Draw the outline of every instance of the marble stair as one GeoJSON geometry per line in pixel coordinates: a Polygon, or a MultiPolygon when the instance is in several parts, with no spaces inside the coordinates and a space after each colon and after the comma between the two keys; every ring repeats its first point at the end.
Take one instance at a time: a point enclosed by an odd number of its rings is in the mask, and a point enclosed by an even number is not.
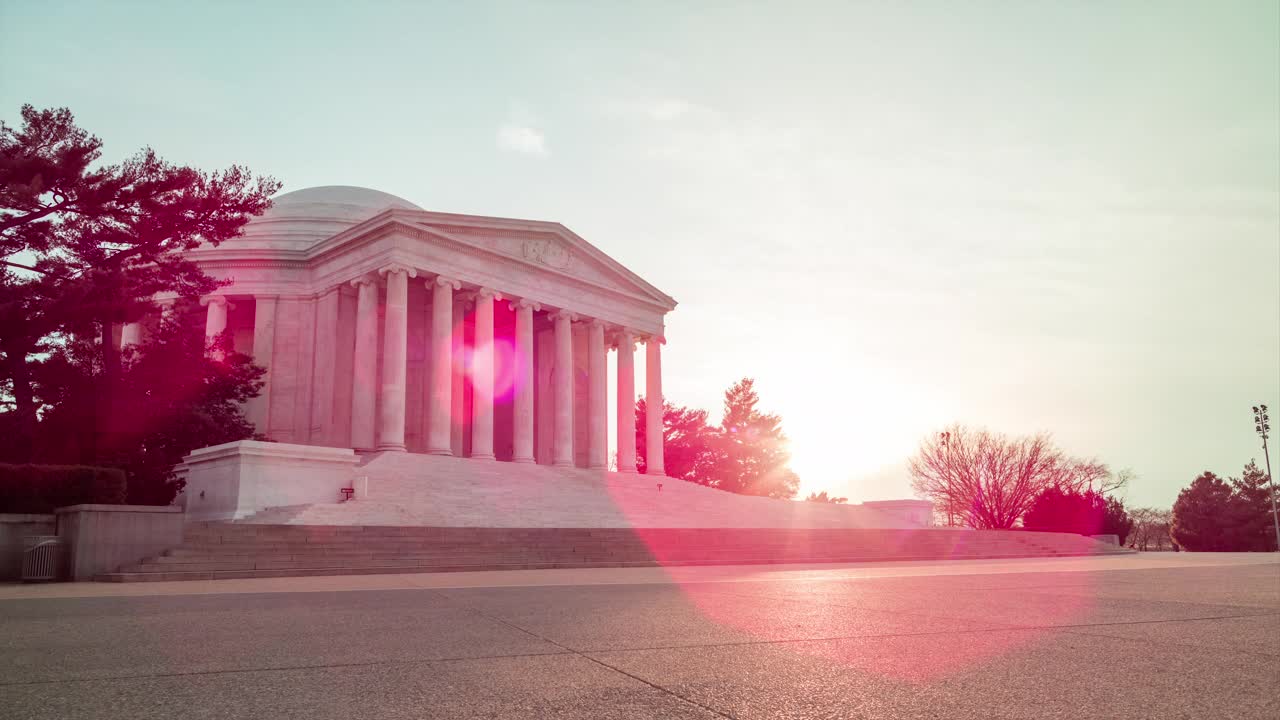
{"type": "Polygon", "coordinates": [[[241,523],[194,523],[188,527],[183,545],[97,579],[122,582],[328,575],[520,569],[852,562],[1083,556],[1119,554],[1132,552],[1079,535],[1010,531],[778,528],[516,528],[262,525],[241,523]]]}
{"type": "Polygon", "coordinates": [[[358,492],[367,489],[353,501],[271,508],[237,522],[256,524],[364,526],[614,528],[647,527],[678,528],[792,528],[872,528],[902,525],[874,508],[855,505],[805,503],[733,494],[678,480],[643,475],[399,453],[381,453],[365,456],[356,470],[358,492]]]}

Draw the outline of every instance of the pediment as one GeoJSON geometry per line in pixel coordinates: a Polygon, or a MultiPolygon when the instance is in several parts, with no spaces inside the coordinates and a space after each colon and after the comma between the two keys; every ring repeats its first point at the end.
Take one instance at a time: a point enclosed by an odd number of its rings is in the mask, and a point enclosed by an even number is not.
{"type": "Polygon", "coordinates": [[[558,223],[455,215],[420,211],[392,210],[371,219],[314,247],[313,252],[331,252],[349,243],[358,242],[359,238],[399,231],[409,235],[420,234],[445,241],[464,250],[470,248],[553,273],[565,275],[601,288],[639,298],[671,310],[677,305],[674,300],[574,233],[558,223]]]}
{"type": "Polygon", "coordinates": [[[673,304],[670,298],[636,276],[620,264],[566,229],[553,225],[545,228],[516,229],[450,224],[428,223],[430,230],[465,243],[534,265],[569,275],[602,287],[617,291],[649,298],[662,304],[673,304]]]}

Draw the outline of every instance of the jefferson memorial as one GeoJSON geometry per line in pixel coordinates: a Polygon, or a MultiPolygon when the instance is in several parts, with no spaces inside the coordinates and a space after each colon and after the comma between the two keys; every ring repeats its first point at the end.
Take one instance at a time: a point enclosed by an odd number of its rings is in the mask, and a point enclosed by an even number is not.
{"type": "MultiPolygon", "coordinates": [[[[755,526],[794,523],[801,512],[806,524],[876,526],[925,524],[928,504],[913,501],[833,507],[738,496],[663,477],[661,397],[664,319],[677,302],[559,223],[431,212],[393,195],[360,187],[326,186],[283,194],[237,238],[191,252],[190,259],[225,284],[184,317],[210,337],[229,337],[233,348],[266,369],[264,389],[245,411],[265,441],[244,441],[196,450],[177,469],[188,484],[181,498],[191,519],[307,524],[574,526],[755,526]],[[636,346],[644,348],[646,474],[636,474],[636,346]],[[607,358],[616,351],[616,381],[610,387],[607,358]],[[607,418],[609,393],[616,394],[616,419],[607,418]],[[615,432],[616,457],[608,453],[610,429],[615,432]]],[[[138,342],[145,325],[123,327],[121,343],[138,342]]],[[[158,298],[162,312],[174,299],[158,298]]]]}

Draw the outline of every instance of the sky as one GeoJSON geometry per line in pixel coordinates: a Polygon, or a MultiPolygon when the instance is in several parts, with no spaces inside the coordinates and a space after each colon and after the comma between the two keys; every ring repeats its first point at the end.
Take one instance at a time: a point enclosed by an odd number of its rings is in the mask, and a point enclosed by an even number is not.
{"type": "Polygon", "coordinates": [[[14,124],[22,104],[70,107],[81,125],[103,139],[111,162],[149,145],[170,161],[211,169],[240,164],[282,180],[286,191],[327,184],[361,185],[396,194],[431,210],[560,221],[681,303],[668,318],[663,367],[667,399],[720,414],[723,390],[740,377],[755,377],[763,409],[781,414],[803,493],[823,489],[856,501],[910,496],[905,462],[923,437],[954,421],[1012,434],[1048,431],[1066,451],[1134,471],[1128,503],[1165,507],[1202,470],[1233,476],[1261,451],[1249,407],[1265,401],[1280,420],[1280,4],[1259,2],[979,2],[314,3],[5,2],[0,3],[0,118],[14,124]]]}

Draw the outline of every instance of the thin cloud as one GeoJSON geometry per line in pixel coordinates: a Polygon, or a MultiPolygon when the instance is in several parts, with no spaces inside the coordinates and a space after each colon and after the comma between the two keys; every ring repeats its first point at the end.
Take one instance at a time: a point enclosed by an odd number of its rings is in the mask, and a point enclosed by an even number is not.
{"type": "Polygon", "coordinates": [[[497,130],[497,144],[500,149],[527,155],[546,156],[549,152],[544,134],[535,128],[525,125],[513,123],[506,123],[497,130]]]}

